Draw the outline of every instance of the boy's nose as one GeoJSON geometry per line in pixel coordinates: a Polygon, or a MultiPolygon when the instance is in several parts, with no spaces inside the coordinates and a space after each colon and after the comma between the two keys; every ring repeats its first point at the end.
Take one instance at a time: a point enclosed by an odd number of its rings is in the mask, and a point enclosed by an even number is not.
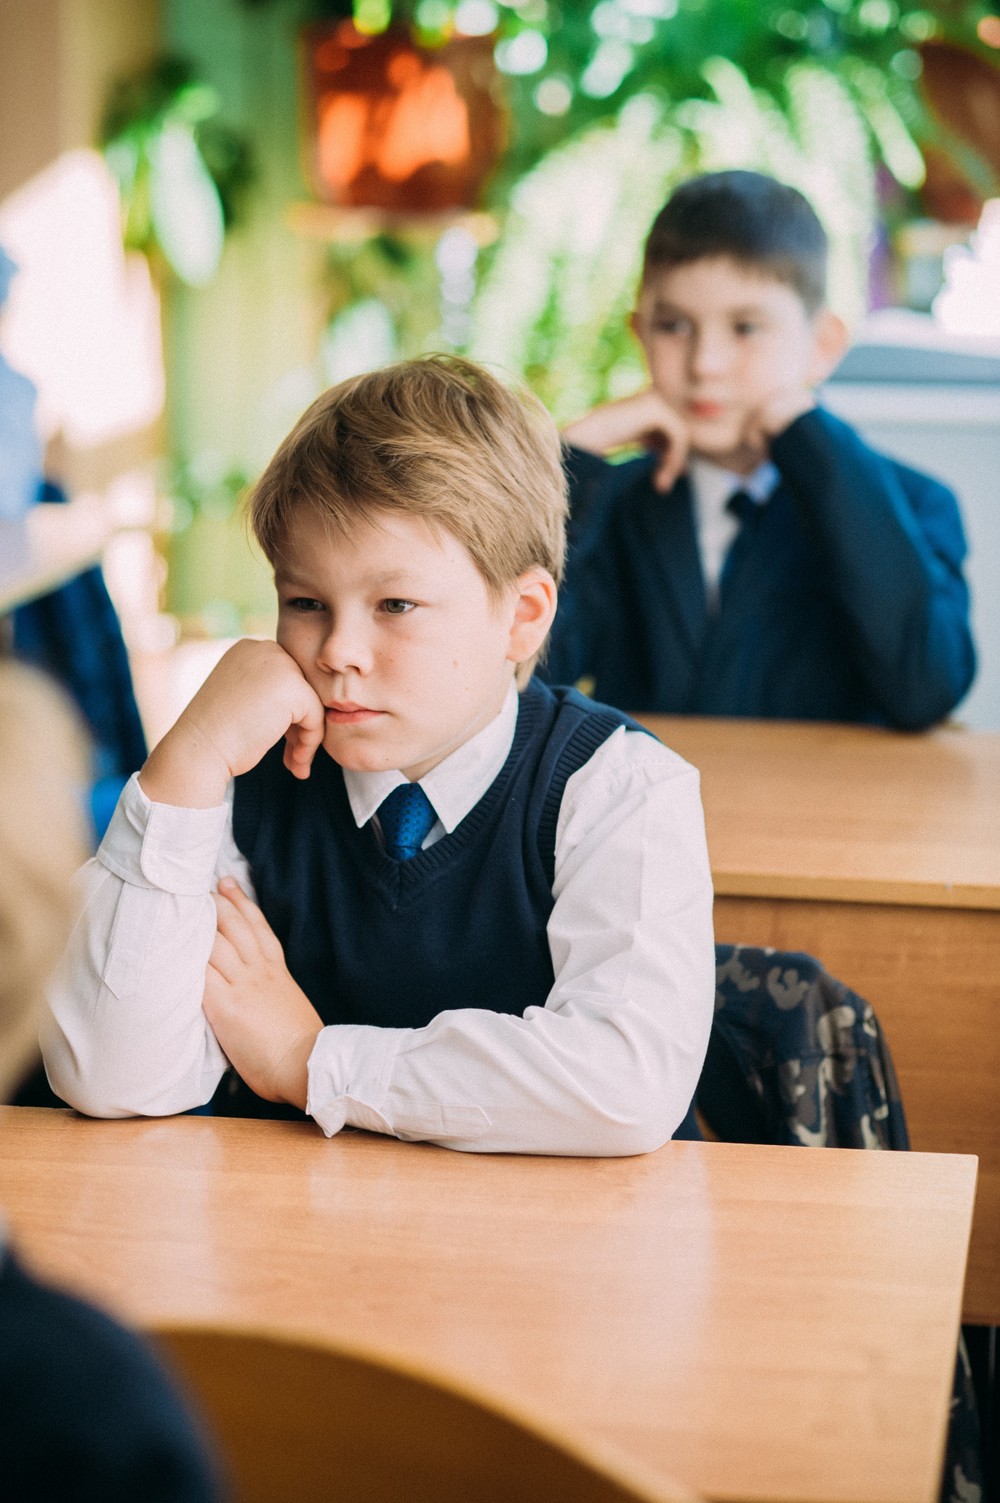
{"type": "Polygon", "coordinates": [[[724,372],[728,363],[729,355],[726,341],[709,331],[696,333],[689,346],[689,362],[691,373],[699,378],[724,372]]]}
{"type": "Polygon", "coordinates": [[[344,673],[352,671],[362,673],[369,671],[372,659],[371,648],[363,631],[347,622],[335,623],[317,651],[317,665],[321,670],[331,673],[344,673]]]}

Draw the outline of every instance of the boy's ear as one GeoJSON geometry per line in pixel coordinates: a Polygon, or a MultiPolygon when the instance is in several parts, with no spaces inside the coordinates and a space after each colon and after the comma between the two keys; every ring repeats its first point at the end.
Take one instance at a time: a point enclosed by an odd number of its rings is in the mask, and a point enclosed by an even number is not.
{"type": "Polygon", "coordinates": [[[510,632],[508,660],[517,663],[525,662],[539,652],[545,641],[556,612],[557,587],[551,573],[537,565],[519,576],[514,585],[516,595],[510,632]]]}
{"type": "Polygon", "coordinates": [[[830,309],[824,307],[813,318],[813,335],[814,343],[812,361],[809,377],[810,385],[817,385],[826,380],[846,353],[849,343],[849,333],[845,321],[830,309]]]}

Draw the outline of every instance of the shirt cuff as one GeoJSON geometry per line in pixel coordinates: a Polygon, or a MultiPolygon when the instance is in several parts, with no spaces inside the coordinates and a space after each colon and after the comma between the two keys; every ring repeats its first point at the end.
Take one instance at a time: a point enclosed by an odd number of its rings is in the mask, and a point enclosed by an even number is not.
{"type": "Polygon", "coordinates": [[[219,851],[228,818],[228,804],[206,809],[192,809],[150,802],[140,785],[135,773],[125,787],[97,853],[98,862],[122,880],[135,886],[157,889],[184,896],[201,895],[211,890],[219,851]]]}
{"type": "Polygon", "coordinates": [[[393,1130],[383,1111],[393,1065],[403,1040],[412,1030],[374,1027],[367,1025],[335,1025],[325,1027],[318,1036],[308,1062],[308,1086],[306,1111],[318,1124],[326,1136],[333,1136],[346,1125],[391,1135],[393,1130]]]}

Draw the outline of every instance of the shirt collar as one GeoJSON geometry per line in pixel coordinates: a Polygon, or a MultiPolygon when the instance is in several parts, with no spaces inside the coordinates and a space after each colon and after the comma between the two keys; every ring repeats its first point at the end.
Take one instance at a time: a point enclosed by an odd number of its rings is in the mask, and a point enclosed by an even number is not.
{"type": "Polygon", "coordinates": [[[741,476],[705,458],[695,457],[689,461],[689,474],[696,498],[700,504],[716,501],[720,510],[734,493],[742,490],[758,505],[767,504],[780,478],[777,467],[770,461],[765,461],[748,476],[741,476]]]}
{"type": "MultiPolygon", "coordinates": [[[[419,781],[446,833],[450,833],[479,801],[498,775],[510,751],[517,719],[518,693],[512,682],[499,714],[480,731],[439,763],[419,781]]],[[[359,771],[344,769],[344,779],[352,814],[359,829],[369,821],[389,793],[407,780],[399,770],[359,771]]]]}

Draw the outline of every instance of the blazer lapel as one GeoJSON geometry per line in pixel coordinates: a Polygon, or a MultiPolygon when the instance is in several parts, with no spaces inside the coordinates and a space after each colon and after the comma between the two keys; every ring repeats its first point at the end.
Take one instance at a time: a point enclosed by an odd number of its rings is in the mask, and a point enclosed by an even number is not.
{"type": "Polygon", "coordinates": [[[667,495],[655,491],[650,483],[641,509],[640,530],[644,546],[648,549],[655,576],[664,580],[664,598],[660,604],[674,620],[678,635],[694,658],[700,654],[707,626],[706,596],[695,527],[692,492],[688,478],[684,474],[667,495]]]}

